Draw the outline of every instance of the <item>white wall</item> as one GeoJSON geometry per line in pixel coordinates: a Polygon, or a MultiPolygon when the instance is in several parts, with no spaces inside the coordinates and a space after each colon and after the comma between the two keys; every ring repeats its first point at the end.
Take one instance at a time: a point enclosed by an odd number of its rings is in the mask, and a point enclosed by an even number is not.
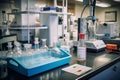
{"type": "MultiPolygon", "coordinates": [[[[80,18],[82,10],[83,10],[83,5],[81,4],[76,4],[75,7],[75,13],[76,19],[79,18],[80,18]]],[[[89,8],[87,7],[84,12],[82,17],[87,17],[89,14],[89,8]]]]}
{"type": "MultiPolygon", "coordinates": [[[[117,21],[120,22],[120,14],[119,5],[118,7],[114,7],[106,8],[96,7],[95,11],[95,15],[98,19],[99,17],[99,21],[105,21],[105,12],[108,11],[117,11],[117,21]]],[[[75,12],[76,18],[79,18],[81,14],[83,7],[83,5],[81,4],[76,4],[75,7],[75,12]]],[[[89,7],[87,7],[84,12],[83,17],[85,17],[89,16],[89,11],[90,13],[89,7]]]]}

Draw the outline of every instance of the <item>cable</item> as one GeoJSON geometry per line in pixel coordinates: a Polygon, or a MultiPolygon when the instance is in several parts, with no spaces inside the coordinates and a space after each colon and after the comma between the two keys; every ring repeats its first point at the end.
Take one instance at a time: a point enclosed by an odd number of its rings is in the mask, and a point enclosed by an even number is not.
{"type": "Polygon", "coordinates": [[[83,14],[83,13],[86,8],[88,5],[85,5],[81,13],[81,19],[83,14]]]}

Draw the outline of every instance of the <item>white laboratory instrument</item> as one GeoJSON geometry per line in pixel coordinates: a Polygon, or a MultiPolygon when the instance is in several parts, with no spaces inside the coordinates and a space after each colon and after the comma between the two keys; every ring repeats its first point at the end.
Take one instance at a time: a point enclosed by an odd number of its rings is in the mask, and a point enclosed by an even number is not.
{"type": "MultiPolygon", "coordinates": [[[[106,45],[105,44],[103,41],[104,40],[97,40],[96,37],[96,30],[97,20],[98,20],[95,16],[95,8],[96,0],[93,0],[92,2],[92,0],[88,3],[90,4],[86,3],[87,4],[83,3],[86,5],[90,5],[90,17],[89,15],[86,19],[87,21],[86,25],[87,23],[87,27],[86,31],[87,31],[86,35],[88,36],[88,40],[86,42],[87,51],[89,51],[92,52],[90,51],[94,52],[92,51],[97,52],[103,50],[105,50],[106,45]]],[[[84,3],[86,1],[88,0],[84,0],[84,3]]],[[[80,24],[82,24],[81,21],[80,24]]],[[[79,26],[82,27],[84,26],[79,26]]],[[[84,20],[83,22],[85,22],[84,20]]]]}
{"type": "Polygon", "coordinates": [[[98,51],[104,50],[106,46],[104,42],[102,41],[104,40],[96,40],[92,41],[86,41],[87,51],[100,52],[98,51]]]}
{"type": "Polygon", "coordinates": [[[109,36],[105,36],[102,38],[116,38],[114,37],[119,36],[119,32],[118,25],[116,22],[105,22],[101,24],[100,24],[97,29],[96,32],[98,34],[105,34],[103,35],[109,34],[109,36]]]}
{"type": "Polygon", "coordinates": [[[106,45],[105,44],[103,41],[104,40],[97,40],[96,37],[96,21],[94,21],[94,24],[91,20],[87,23],[89,24],[88,27],[88,32],[89,30],[88,34],[89,32],[88,36],[88,40],[86,42],[87,51],[90,52],[96,52],[100,51],[105,50],[106,45]]]}

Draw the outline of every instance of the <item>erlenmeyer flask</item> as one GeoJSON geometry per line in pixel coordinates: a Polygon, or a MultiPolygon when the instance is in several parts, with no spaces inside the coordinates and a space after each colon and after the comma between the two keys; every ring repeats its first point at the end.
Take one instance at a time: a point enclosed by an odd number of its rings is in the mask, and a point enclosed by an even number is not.
{"type": "Polygon", "coordinates": [[[43,51],[41,52],[45,52],[48,51],[48,48],[46,44],[46,39],[42,39],[42,45],[40,49],[43,51]]]}
{"type": "Polygon", "coordinates": [[[12,44],[12,42],[8,42],[8,47],[7,45],[8,48],[7,57],[13,57],[12,44]]]}
{"type": "Polygon", "coordinates": [[[19,42],[15,41],[14,43],[14,47],[13,52],[15,57],[20,57],[22,55],[22,51],[20,47],[21,47],[21,44],[19,42]]]}
{"type": "Polygon", "coordinates": [[[32,55],[33,53],[32,48],[31,50],[32,44],[24,44],[25,51],[24,49],[23,55],[28,56],[32,55]]]}

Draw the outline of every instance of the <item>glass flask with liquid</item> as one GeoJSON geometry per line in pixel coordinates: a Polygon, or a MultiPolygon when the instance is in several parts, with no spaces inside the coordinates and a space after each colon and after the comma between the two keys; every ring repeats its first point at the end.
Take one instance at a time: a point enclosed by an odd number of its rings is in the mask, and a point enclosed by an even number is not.
{"type": "Polygon", "coordinates": [[[8,44],[7,48],[8,46],[7,57],[13,57],[13,50],[12,49],[13,45],[12,47],[12,42],[8,42],[8,44]]]}
{"type": "Polygon", "coordinates": [[[34,53],[39,53],[40,49],[39,51],[39,41],[37,37],[36,37],[34,41],[34,53]]]}
{"type": "Polygon", "coordinates": [[[13,56],[18,57],[20,57],[22,55],[21,44],[19,42],[15,41],[14,43],[13,56]]]}
{"type": "Polygon", "coordinates": [[[48,54],[49,49],[46,44],[46,39],[40,39],[42,40],[42,44],[40,48],[40,52],[38,53],[42,54],[43,57],[48,58],[49,56],[49,52],[48,54]]]}
{"type": "Polygon", "coordinates": [[[23,56],[29,56],[33,54],[33,50],[31,49],[32,45],[33,44],[24,44],[24,47],[23,56]]]}
{"type": "Polygon", "coordinates": [[[42,41],[42,45],[40,49],[42,52],[47,52],[48,50],[48,46],[47,48],[46,41],[48,39],[41,39],[42,41]]]}

